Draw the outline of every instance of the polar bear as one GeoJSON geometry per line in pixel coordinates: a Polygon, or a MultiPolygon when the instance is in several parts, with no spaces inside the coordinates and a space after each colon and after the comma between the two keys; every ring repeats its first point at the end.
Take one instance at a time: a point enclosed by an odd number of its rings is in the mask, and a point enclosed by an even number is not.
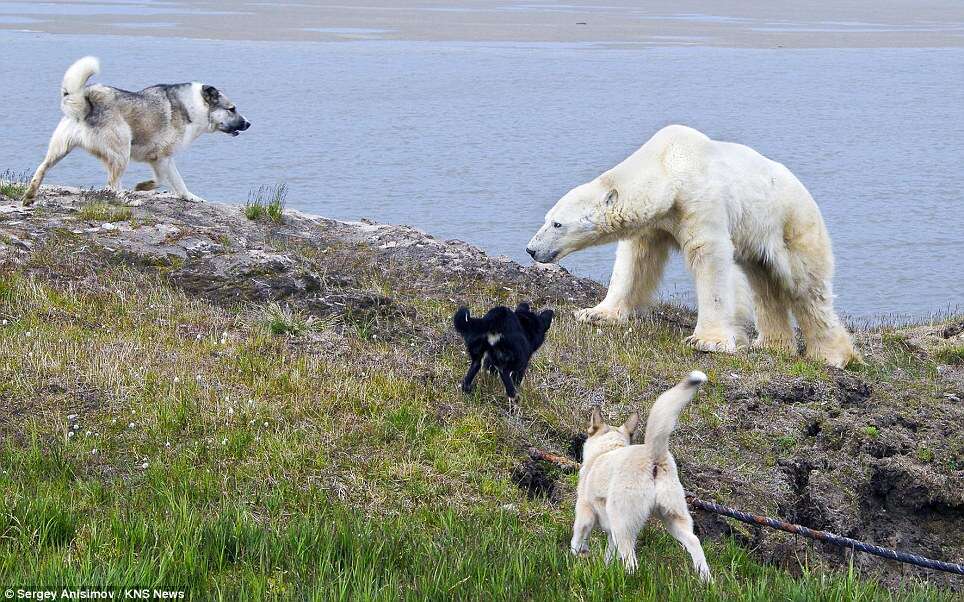
{"type": "Polygon", "coordinates": [[[807,355],[841,368],[857,356],[849,334],[833,309],[832,279],[834,264],[830,238],[817,205],[801,182],[784,166],[743,145],[713,140],[702,133],[686,126],[672,125],[662,129],[623,162],[589,182],[571,190],[546,214],[545,223],[527,245],[527,252],[538,262],[551,263],[586,247],[619,241],[607,296],[599,305],[577,312],[578,320],[625,321],[648,307],[671,249],[680,249],[695,281],[698,304],[697,325],[687,341],[702,351],[734,352],[740,341],[740,320],[751,313],[750,295],[743,295],[747,280],[752,291],[758,334],[752,345],[796,352],[796,342],[789,312],[795,316],[805,342],[807,355]]]}

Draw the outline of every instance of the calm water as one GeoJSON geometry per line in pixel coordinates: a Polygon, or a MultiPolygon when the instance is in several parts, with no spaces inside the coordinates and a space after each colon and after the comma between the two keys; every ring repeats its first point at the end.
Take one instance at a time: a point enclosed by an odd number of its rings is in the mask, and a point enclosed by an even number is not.
{"type": "MultiPolygon", "coordinates": [[[[680,122],[702,129],[713,137],[743,142],[788,165],[810,189],[824,212],[836,250],[838,305],[844,313],[862,317],[895,313],[915,317],[960,305],[964,290],[959,263],[964,255],[964,196],[960,190],[964,149],[964,49],[778,50],[706,48],[610,48],[586,45],[460,44],[369,41],[330,43],[235,42],[126,37],[64,36],[2,31],[4,85],[0,105],[0,169],[32,170],[43,156],[49,135],[59,118],[59,84],[67,64],[86,53],[101,57],[103,72],[95,81],[136,89],[154,83],[198,79],[218,86],[233,99],[254,127],[240,137],[206,136],[177,160],[193,192],[211,200],[239,202],[262,183],[288,182],[290,206],[327,216],[411,224],[442,237],[463,239],[527,263],[523,248],[549,208],[565,191],[619,162],[665,123],[680,122]]],[[[50,172],[48,182],[100,186],[106,180],[98,162],[77,151],[50,172]]],[[[613,256],[612,248],[598,248],[563,260],[572,271],[607,281],[613,256]]],[[[691,286],[676,258],[661,293],[692,300],[691,286]]],[[[124,180],[127,187],[150,175],[146,166],[134,164],[124,180]]]]}

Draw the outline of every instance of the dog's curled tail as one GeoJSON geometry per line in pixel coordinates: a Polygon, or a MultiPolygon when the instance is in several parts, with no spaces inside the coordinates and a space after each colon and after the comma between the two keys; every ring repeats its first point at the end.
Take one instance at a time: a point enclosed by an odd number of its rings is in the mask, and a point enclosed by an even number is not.
{"type": "Polygon", "coordinates": [[[645,435],[645,443],[654,461],[658,462],[662,460],[668,452],[669,437],[676,427],[677,419],[683,409],[695,395],[702,384],[706,382],[707,378],[703,372],[693,370],[685,379],[659,396],[653,406],[648,416],[645,435]]]}
{"type": "Polygon", "coordinates": [[[63,113],[67,116],[79,120],[85,119],[88,111],[88,105],[84,95],[84,88],[88,79],[99,72],[100,68],[99,60],[91,55],[78,60],[69,67],[64,75],[61,91],[62,95],[61,106],[63,113]]]}

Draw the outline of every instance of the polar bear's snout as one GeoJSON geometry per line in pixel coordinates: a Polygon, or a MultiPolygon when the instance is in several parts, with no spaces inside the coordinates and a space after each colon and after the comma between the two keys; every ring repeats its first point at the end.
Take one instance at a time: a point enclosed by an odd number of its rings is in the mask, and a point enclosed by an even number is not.
{"type": "Polygon", "coordinates": [[[543,226],[533,237],[527,245],[526,251],[537,263],[550,263],[556,260],[560,254],[558,247],[553,242],[551,234],[546,231],[547,227],[543,226]]]}
{"type": "Polygon", "coordinates": [[[531,248],[527,248],[526,251],[536,262],[541,263],[552,263],[556,258],[559,254],[558,251],[552,251],[548,253],[541,253],[536,250],[531,248]]]}

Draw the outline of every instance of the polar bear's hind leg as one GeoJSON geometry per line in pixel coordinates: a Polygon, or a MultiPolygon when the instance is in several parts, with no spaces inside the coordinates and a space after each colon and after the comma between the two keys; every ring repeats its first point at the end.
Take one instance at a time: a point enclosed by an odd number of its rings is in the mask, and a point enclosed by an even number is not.
{"type": "Polygon", "coordinates": [[[753,348],[767,348],[796,354],[797,348],[796,341],[790,315],[790,300],[785,290],[785,285],[773,277],[763,265],[756,263],[743,265],[753,291],[758,335],[752,344],[753,348]]]}
{"type": "Polygon", "coordinates": [[[829,237],[821,221],[812,223],[798,237],[791,237],[787,245],[791,282],[791,286],[787,292],[791,300],[792,310],[803,337],[808,357],[821,360],[835,367],[843,368],[852,360],[859,360],[859,355],[855,350],[849,333],[834,310],[832,289],[833,257],[829,237]]]}
{"type": "Polygon", "coordinates": [[[806,355],[811,358],[821,360],[835,367],[844,368],[851,360],[860,359],[854,348],[849,334],[832,307],[832,293],[828,282],[826,287],[811,292],[811,296],[798,299],[792,305],[806,345],[806,355]]]}
{"type": "Polygon", "coordinates": [[[606,298],[595,307],[579,310],[574,314],[579,321],[625,322],[649,308],[654,293],[662,276],[666,261],[673,242],[667,235],[653,234],[618,241],[615,261],[606,298]]]}

